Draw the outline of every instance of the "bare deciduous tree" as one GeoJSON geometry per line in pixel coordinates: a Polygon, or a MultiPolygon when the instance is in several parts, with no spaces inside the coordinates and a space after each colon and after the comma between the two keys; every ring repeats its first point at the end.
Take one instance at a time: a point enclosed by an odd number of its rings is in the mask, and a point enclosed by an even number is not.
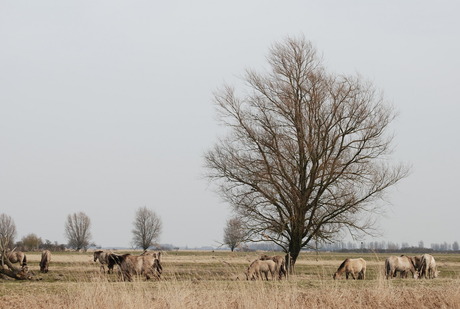
{"type": "Polygon", "coordinates": [[[28,272],[28,268],[26,267],[18,268],[14,267],[7,257],[7,253],[14,243],[14,239],[16,235],[16,227],[14,222],[12,218],[5,214],[0,214],[0,275],[4,275],[16,279],[21,280],[30,279],[32,278],[32,274],[28,272]],[[8,268],[4,268],[5,263],[8,268]]]}
{"type": "Polygon", "coordinates": [[[86,214],[82,212],[77,213],[69,214],[65,225],[65,234],[68,241],[68,246],[78,251],[82,249],[86,250],[90,243],[91,237],[90,229],[91,223],[90,218],[86,214]]]}
{"type": "Polygon", "coordinates": [[[240,219],[236,217],[235,217],[228,220],[224,229],[224,237],[223,241],[225,245],[229,246],[233,253],[234,249],[238,247],[244,240],[245,235],[243,226],[240,219]]]}
{"type": "Polygon", "coordinates": [[[3,213],[1,214],[0,215],[0,249],[2,250],[11,249],[14,243],[14,242],[16,235],[16,227],[13,219],[9,216],[3,213]]]}
{"type": "Polygon", "coordinates": [[[146,207],[142,207],[137,210],[134,222],[133,223],[134,227],[132,231],[133,235],[133,239],[132,242],[134,246],[140,247],[146,250],[156,242],[157,242],[161,233],[162,227],[162,223],[160,217],[156,215],[156,213],[146,207]]]}
{"type": "Polygon", "coordinates": [[[269,71],[263,74],[248,70],[245,79],[247,88],[237,93],[231,86],[226,86],[214,94],[220,121],[229,128],[229,134],[218,141],[213,148],[204,155],[210,178],[219,184],[221,194],[233,207],[236,212],[243,219],[253,241],[271,240],[290,253],[294,264],[303,247],[311,247],[315,240],[326,242],[334,240],[340,231],[349,231],[354,235],[362,232],[371,234],[377,211],[382,210],[380,202],[386,190],[408,175],[410,168],[402,164],[390,164],[392,135],[388,133],[388,127],[395,116],[394,110],[372,86],[358,77],[333,75],[327,72],[311,43],[303,38],[297,39],[288,38],[281,43],[273,44],[268,57],[269,71]]]}

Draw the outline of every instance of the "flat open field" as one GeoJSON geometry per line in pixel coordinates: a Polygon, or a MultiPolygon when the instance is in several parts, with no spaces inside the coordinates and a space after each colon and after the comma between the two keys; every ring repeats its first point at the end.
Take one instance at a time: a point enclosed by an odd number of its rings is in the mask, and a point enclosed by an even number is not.
{"type": "Polygon", "coordinates": [[[376,254],[302,253],[296,264],[295,274],[282,281],[246,281],[244,272],[251,261],[259,257],[264,252],[243,252],[235,253],[216,251],[174,251],[164,253],[162,257],[163,274],[161,280],[146,281],[141,278],[132,282],[121,282],[117,273],[108,275],[100,272],[99,264],[93,262],[92,252],[82,253],[53,253],[48,274],[38,273],[39,267],[40,253],[27,253],[29,269],[36,274],[37,281],[17,281],[0,279],[0,308],[97,308],[101,309],[142,308],[355,308],[460,308],[460,254],[434,254],[441,275],[436,279],[401,279],[385,280],[383,270],[384,260],[389,254],[376,254]],[[366,280],[333,280],[332,275],[343,260],[348,257],[363,257],[367,262],[366,280]]]}

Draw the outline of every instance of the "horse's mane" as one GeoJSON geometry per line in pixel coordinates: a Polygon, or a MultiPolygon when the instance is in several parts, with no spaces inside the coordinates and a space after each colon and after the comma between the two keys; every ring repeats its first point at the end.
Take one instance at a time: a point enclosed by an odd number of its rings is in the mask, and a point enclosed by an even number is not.
{"type": "Polygon", "coordinates": [[[344,268],[346,264],[349,260],[349,258],[348,258],[344,260],[339,267],[338,270],[340,270],[344,268]]]}

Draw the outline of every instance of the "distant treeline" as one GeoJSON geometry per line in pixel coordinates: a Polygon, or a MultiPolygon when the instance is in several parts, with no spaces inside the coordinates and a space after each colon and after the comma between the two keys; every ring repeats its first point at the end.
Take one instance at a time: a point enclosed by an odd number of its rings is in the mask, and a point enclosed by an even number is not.
{"type": "MultiPolygon", "coordinates": [[[[380,253],[422,253],[445,252],[460,252],[459,245],[457,241],[451,244],[446,242],[440,243],[432,243],[429,249],[425,247],[423,241],[419,241],[418,246],[412,246],[407,243],[398,243],[381,241],[379,242],[341,242],[329,244],[320,244],[309,248],[305,248],[303,251],[351,252],[380,253]]],[[[271,243],[262,242],[262,243],[245,244],[236,249],[239,251],[283,251],[282,248],[271,243]]]]}
{"type": "Polygon", "coordinates": [[[460,250],[459,245],[457,241],[451,244],[446,242],[440,243],[434,243],[430,245],[430,248],[425,247],[423,241],[419,241],[418,246],[412,246],[407,243],[398,243],[381,241],[379,242],[365,242],[357,243],[353,242],[328,244],[318,246],[317,250],[322,251],[330,251],[353,252],[372,252],[385,253],[390,252],[413,253],[446,252],[459,252],[460,250]]]}
{"type": "Polygon", "coordinates": [[[20,241],[15,243],[15,246],[16,250],[23,251],[36,251],[49,250],[53,252],[67,251],[66,250],[67,246],[64,244],[58,244],[57,242],[51,243],[51,242],[47,240],[46,242],[38,244],[38,245],[31,246],[30,244],[24,244],[24,243],[20,241]]]}
{"type": "MultiPolygon", "coordinates": [[[[460,253],[459,249],[455,251],[453,250],[434,250],[430,248],[410,247],[405,247],[407,248],[395,249],[346,249],[334,250],[334,252],[342,252],[363,253],[413,253],[417,254],[442,252],[445,253],[449,252],[450,253],[460,253]]],[[[319,250],[322,251],[327,251],[325,250],[319,250]]]]}

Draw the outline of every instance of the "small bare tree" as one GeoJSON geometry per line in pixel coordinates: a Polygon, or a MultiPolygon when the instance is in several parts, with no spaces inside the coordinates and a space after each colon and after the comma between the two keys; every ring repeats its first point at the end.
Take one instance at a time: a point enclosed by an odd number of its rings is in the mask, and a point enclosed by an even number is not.
{"type": "Polygon", "coordinates": [[[9,216],[3,213],[1,214],[0,215],[0,248],[3,252],[3,250],[11,249],[14,243],[14,242],[16,235],[16,227],[13,219],[9,216]]]}
{"type": "Polygon", "coordinates": [[[27,267],[22,267],[21,269],[14,267],[12,263],[8,260],[8,252],[14,244],[14,239],[16,235],[16,227],[14,222],[12,218],[5,214],[0,214],[0,274],[19,280],[30,279],[32,278],[32,274],[28,272],[27,267]],[[6,263],[7,268],[3,268],[6,263]]]}
{"type": "Polygon", "coordinates": [[[160,217],[153,211],[144,206],[138,209],[136,213],[134,222],[133,223],[134,227],[132,231],[133,235],[132,242],[134,246],[143,248],[143,250],[146,250],[157,242],[161,233],[162,227],[162,223],[160,217]]]}
{"type": "Polygon", "coordinates": [[[228,246],[231,250],[233,252],[235,248],[237,248],[244,240],[245,235],[243,226],[240,218],[235,217],[228,220],[224,229],[224,236],[223,243],[228,246]]]}
{"type": "Polygon", "coordinates": [[[68,246],[78,251],[82,249],[86,250],[90,243],[91,237],[90,229],[91,223],[90,218],[86,214],[82,212],[70,214],[67,216],[67,220],[65,224],[65,234],[68,241],[68,246]]]}
{"type": "Polygon", "coordinates": [[[396,115],[393,109],[369,82],[363,82],[359,76],[340,76],[327,72],[311,43],[303,38],[297,39],[289,38],[272,46],[268,57],[269,69],[266,73],[248,71],[245,79],[247,88],[238,92],[230,86],[226,86],[214,94],[221,123],[229,128],[229,134],[218,141],[212,150],[208,151],[205,156],[210,179],[217,181],[221,194],[232,206],[250,232],[249,237],[254,241],[272,241],[290,253],[294,265],[302,247],[314,248],[314,241],[325,242],[335,240],[339,232],[371,233],[385,191],[409,174],[409,168],[403,164],[390,164],[392,134],[388,134],[388,127],[396,115]]]}
{"type": "Polygon", "coordinates": [[[3,266],[5,263],[6,255],[8,250],[11,249],[14,243],[14,239],[16,236],[16,227],[13,219],[8,215],[2,213],[0,216],[0,253],[1,255],[0,266],[3,266]]]}

